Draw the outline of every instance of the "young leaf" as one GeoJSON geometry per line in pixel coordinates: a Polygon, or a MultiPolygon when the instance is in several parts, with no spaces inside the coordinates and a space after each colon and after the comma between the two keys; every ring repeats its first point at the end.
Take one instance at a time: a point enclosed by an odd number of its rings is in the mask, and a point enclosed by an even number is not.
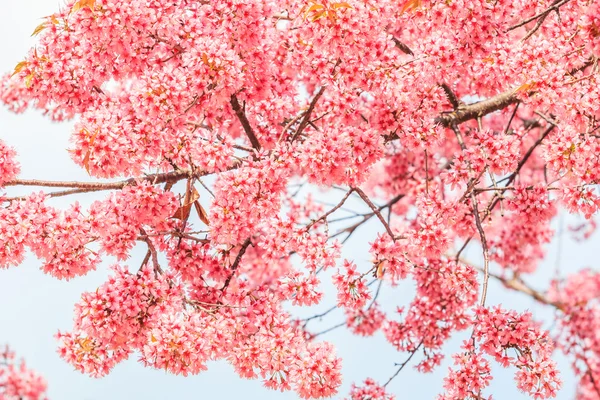
{"type": "Polygon", "coordinates": [[[71,11],[71,13],[75,13],[79,11],[84,8],[88,8],[93,12],[95,9],[95,1],[97,0],[79,0],[72,6],[71,11]]]}
{"type": "Polygon", "coordinates": [[[47,22],[44,22],[42,23],[36,27],[31,36],[35,36],[37,35],[45,29],[47,25],[47,22]]]}
{"type": "Polygon", "coordinates": [[[10,76],[13,76],[19,73],[20,72],[29,64],[28,61],[21,61],[15,66],[13,74],[10,76]]]}
{"type": "Polygon", "coordinates": [[[34,74],[32,73],[25,78],[25,84],[26,88],[30,88],[32,86],[32,82],[34,77],[34,74]]]}
{"type": "Polygon", "coordinates": [[[378,279],[382,279],[384,275],[385,269],[384,265],[386,264],[383,262],[382,262],[378,264],[375,273],[375,277],[378,279]]]}
{"type": "Polygon", "coordinates": [[[525,92],[530,90],[536,86],[536,83],[534,82],[529,82],[522,84],[522,85],[515,89],[515,93],[520,92],[525,92]]]}
{"type": "Polygon", "coordinates": [[[90,159],[91,151],[92,150],[88,149],[84,157],[83,161],[83,165],[89,176],[90,174],[89,163],[90,159]]]}
{"type": "MultiPolygon", "coordinates": [[[[306,10],[305,15],[305,20],[308,18],[309,14],[310,14],[318,10],[323,10],[325,7],[323,5],[319,4],[314,4],[306,10]]],[[[325,11],[320,11],[323,12],[325,11]]]]}
{"type": "Polygon", "coordinates": [[[402,7],[400,11],[400,14],[402,14],[407,11],[416,9],[417,8],[421,5],[421,1],[419,0],[407,0],[402,7]]]}
{"type": "Polygon", "coordinates": [[[341,2],[337,3],[334,3],[332,6],[333,9],[345,8],[349,9],[353,9],[353,8],[349,3],[345,2],[341,2]]]}
{"type": "Polygon", "coordinates": [[[314,14],[313,18],[310,20],[313,22],[318,20],[326,16],[327,16],[327,12],[325,9],[314,14]]]}

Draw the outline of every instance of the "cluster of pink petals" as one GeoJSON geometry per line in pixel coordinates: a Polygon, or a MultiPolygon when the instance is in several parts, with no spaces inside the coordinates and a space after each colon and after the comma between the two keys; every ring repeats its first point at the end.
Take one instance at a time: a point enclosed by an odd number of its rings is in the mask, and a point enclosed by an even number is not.
{"type": "Polygon", "coordinates": [[[549,298],[556,303],[564,310],[558,322],[560,327],[556,345],[567,355],[572,357],[573,369],[578,379],[577,400],[590,400],[598,397],[596,381],[600,376],[600,342],[596,333],[600,326],[600,274],[588,268],[572,274],[562,281],[555,281],[549,292],[549,298]]]}
{"type": "Polygon", "coordinates": [[[47,198],[43,193],[33,194],[21,200],[11,202],[7,208],[0,208],[2,241],[0,253],[0,267],[20,264],[27,246],[38,258],[45,260],[42,269],[49,274],[61,279],[68,279],[82,275],[96,268],[100,260],[100,252],[113,255],[121,259],[127,259],[129,250],[133,247],[142,227],[151,227],[160,231],[171,224],[165,219],[173,215],[176,208],[176,201],[172,192],[165,192],[154,186],[143,182],[134,186],[128,186],[113,195],[106,200],[94,202],[88,213],[84,213],[77,202],[69,210],[61,211],[44,203],[47,198]]]}
{"type": "Polygon", "coordinates": [[[20,171],[19,163],[15,160],[16,156],[16,151],[10,147],[0,140],[0,187],[6,183],[17,177],[20,171]]]}
{"type": "Polygon", "coordinates": [[[358,386],[358,385],[353,384],[350,392],[348,400],[395,400],[396,397],[394,395],[386,393],[385,387],[381,386],[371,378],[367,378],[362,385],[358,386]]]}
{"type": "Polygon", "coordinates": [[[537,399],[554,398],[562,384],[556,364],[550,357],[554,349],[554,342],[549,336],[548,332],[541,329],[538,323],[534,321],[531,313],[521,313],[511,310],[505,310],[498,306],[491,309],[482,307],[476,309],[476,320],[473,333],[474,337],[479,343],[479,348],[485,353],[492,357],[504,367],[511,365],[518,369],[515,378],[519,389],[537,399]],[[509,354],[513,349],[516,354],[509,354]]]}
{"type": "Polygon", "coordinates": [[[47,386],[45,379],[32,370],[27,367],[24,361],[16,362],[14,353],[7,347],[0,352],[0,398],[4,400],[47,400],[46,394],[47,386]]]}
{"type": "Polygon", "coordinates": [[[473,334],[472,339],[465,341],[463,348],[465,352],[454,355],[456,369],[451,369],[445,381],[446,394],[440,397],[446,399],[479,398],[492,379],[490,364],[485,356],[493,357],[503,367],[517,367],[515,378],[518,388],[535,399],[545,399],[555,397],[562,384],[556,364],[550,357],[554,349],[554,344],[546,331],[542,331],[537,323],[533,321],[531,313],[519,313],[497,307],[491,308],[480,307],[476,309],[473,334]]]}
{"type": "MultiPolygon", "coordinates": [[[[465,342],[462,347],[464,352],[453,355],[455,369],[450,369],[447,376],[444,380],[444,385],[445,393],[437,398],[440,400],[448,400],[479,399],[484,398],[481,393],[490,383],[492,379],[490,362],[484,356],[483,352],[476,352],[473,347],[472,343],[465,342]]],[[[491,396],[487,399],[491,400],[491,396]]]]}
{"type": "Polygon", "coordinates": [[[373,336],[383,325],[385,321],[385,313],[382,311],[377,303],[373,303],[365,309],[353,310],[347,310],[347,326],[353,333],[362,336],[373,336]]]}
{"type": "Polygon", "coordinates": [[[417,287],[417,294],[407,309],[398,309],[402,319],[396,320],[390,318],[386,323],[383,330],[388,341],[400,351],[412,351],[422,345],[427,355],[419,367],[424,371],[429,371],[441,362],[443,357],[442,346],[454,332],[463,330],[470,326],[472,318],[469,311],[477,300],[478,286],[476,271],[470,266],[450,261],[439,261],[416,267],[413,274],[417,287]]]}
{"type": "Polygon", "coordinates": [[[355,310],[362,308],[371,297],[370,291],[367,285],[365,277],[358,272],[355,264],[347,260],[344,260],[342,267],[332,278],[337,290],[337,306],[355,310]]]}

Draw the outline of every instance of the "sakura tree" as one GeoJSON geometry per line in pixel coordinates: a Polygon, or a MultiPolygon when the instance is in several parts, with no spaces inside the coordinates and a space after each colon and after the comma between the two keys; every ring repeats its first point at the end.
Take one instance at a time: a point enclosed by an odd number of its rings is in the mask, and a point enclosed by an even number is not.
{"type": "Polygon", "coordinates": [[[28,250],[41,260],[41,270],[58,279],[71,280],[99,267],[106,257],[117,258],[111,278],[94,291],[84,293],[75,308],[73,330],[57,333],[59,356],[83,373],[96,377],[107,375],[116,364],[134,355],[146,366],[184,375],[199,374],[210,360],[227,360],[241,378],[260,378],[268,388],[295,391],[302,398],[394,399],[387,386],[407,365],[427,374],[439,366],[445,356],[442,348],[456,332],[466,332],[464,344],[455,350],[439,399],[488,399],[493,364],[513,369],[516,387],[536,400],[557,396],[562,380],[553,356],[558,350],[568,356],[578,380],[577,399],[600,399],[600,274],[590,269],[568,271],[543,288],[527,279],[541,264],[555,232],[550,225],[560,211],[583,217],[576,234],[587,241],[596,227],[593,217],[600,206],[600,76],[600,1],[596,0],[356,0],[342,1],[318,0],[70,0],[33,30],[38,43],[0,84],[0,100],[15,113],[34,107],[55,121],[75,120],[70,157],[91,176],[88,181],[42,180],[19,176],[18,156],[9,143],[0,142],[0,267],[21,265],[28,250]],[[364,337],[380,331],[406,361],[390,368],[390,377],[366,376],[347,393],[339,393],[342,359],[311,325],[338,307],[345,311],[345,328],[364,337]],[[538,321],[533,315],[486,302],[489,279],[500,281],[508,294],[519,291],[554,311],[554,321],[538,321]],[[345,243],[371,221],[378,221],[379,235],[360,239],[370,243],[369,263],[341,257],[345,243]],[[406,279],[415,282],[416,294],[408,304],[378,304],[379,293],[394,290],[406,279]],[[338,294],[336,307],[321,302],[329,271],[338,294]],[[298,308],[316,306],[329,310],[310,317],[295,315],[298,308]],[[97,200],[85,210],[76,200],[83,193],[97,193],[97,200]],[[66,210],[51,205],[53,197],[74,198],[66,210]],[[133,247],[145,245],[145,258],[131,257],[133,247]],[[368,212],[346,207],[358,199],[368,212]],[[475,248],[479,258],[467,260],[466,248],[475,248]],[[338,193],[342,200],[323,204],[338,193]]]}

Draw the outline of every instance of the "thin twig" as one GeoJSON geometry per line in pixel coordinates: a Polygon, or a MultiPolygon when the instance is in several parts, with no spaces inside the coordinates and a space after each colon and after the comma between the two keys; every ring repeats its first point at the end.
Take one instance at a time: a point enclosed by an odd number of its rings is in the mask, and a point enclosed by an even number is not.
{"type": "Polygon", "coordinates": [[[520,104],[520,102],[517,102],[509,120],[505,129],[504,134],[504,135],[508,134],[508,132],[510,128],[510,126],[516,114],[520,104]]]}
{"type": "Polygon", "coordinates": [[[314,315],[305,319],[304,320],[303,328],[304,326],[305,328],[309,321],[319,318],[321,318],[327,315],[337,309],[338,309],[337,305],[334,305],[334,306],[319,314],[314,315]]]}
{"type": "Polygon", "coordinates": [[[367,308],[365,309],[367,310],[371,309],[376,302],[377,299],[380,293],[381,288],[384,281],[382,280],[384,279],[379,279],[379,282],[374,296],[371,302],[367,308]]]}
{"type": "Polygon", "coordinates": [[[400,366],[397,370],[387,381],[383,386],[383,387],[387,387],[391,382],[403,369],[410,361],[422,345],[424,341],[421,341],[417,347],[412,351],[411,352],[409,356],[404,362],[400,364],[400,366]]]}
{"type": "MultiPolygon", "coordinates": [[[[343,241],[346,241],[355,230],[376,215],[375,212],[371,212],[371,213],[364,215],[362,220],[352,225],[347,227],[330,236],[330,239],[338,236],[345,232],[349,232],[348,237],[343,241]]],[[[405,197],[405,194],[399,194],[393,198],[386,204],[376,209],[380,212],[389,207],[391,211],[392,206],[405,197]]]]}
{"type": "Polygon", "coordinates": [[[472,205],[477,229],[479,233],[483,251],[484,261],[484,278],[483,282],[481,299],[480,303],[482,306],[486,304],[485,303],[487,293],[489,277],[489,251],[485,234],[481,221],[478,209],[478,204],[475,193],[472,193],[471,196],[472,205]]]}
{"type": "Polygon", "coordinates": [[[342,322],[329,328],[324,330],[324,331],[319,332],[312,335],[313,338],[324,334],[339,328],[345,326],[346,324],[346,322],[342,322]]]}
{"type": "MultiPolygon", "coordinates": [[[[517,166],[516,170],[507,178],[506,186],[511,185],[522,168],[531,156],[534,151],[542,142],[549,134],[555,127],[555,125],[552,125],[544,131],[541,137],[530,147],[525,155],[521,160],[517,166]]],[[[498,181],[501,182],[505,179],[498,181]]]]}
{"type": "Polygon", "coordinates": [[[229,285],[235,273],[241,262],[241,260],[247,249],[252,243],[249,237],[242,245],[231,267],[231,274],[227,278],[221,290],[224,294],[229,285]]]}
{"type": "Polygon", "coordinates": [[[376,206],[372,202],[364,192],[359,188],[356,187],[352,189],[357,192],[357,193],[363,200],[371,209],[384,226],[387,232],[395,242],[396,238],[393,233],[389,225],[385,219],[381,214],[381,210],[376,206]]]}
{"type": "Polygon", "coordinates": [[[514,25],[508,28],[507,31],[511,31],[527,24],[537,19],[538,19],[536,24],[527,34],[521,41],[525,41],[530,37],[540,28],[544,21],[547,17],[552,11],[557,11],[563,5],[569,2],[571,0],[554,0],[550,7],[541,12],[514,25]]]}
{"type": "Polygon", "coordinates": [[[326,88],[324,84],[316,94],[312,100],[310,104],[308,109],[304,115],[302,120],[299,125],[297,130],[292,137],[291,141],[294,141],[301,135],[303,131],[309,123],[311,115],[319,99],[323,94],[326,88]]]}
{"type": "Polygon", "coordinates": [[[162,270],[159,264],[158,259],[158,254],[156,248],[152,242],[151,238],[147,235],[146,231],[142,228],[140,228],[140,234],[141,232],[143,238],[142,240],[146,242],[148,246],[148,251],[150,252],[155,271],[155,272],[160,273],[162,274],[162,270]]]}
{"type": "Polygon", "coordinates": [[[345,202],[354,191],[352,187],[345,195],[338,204],[331,209],[327,212],[317,219],[312,221],[306,226],[305,230],[308,232],[312,227],[314,225],[320,221],[325,221],[329,215],[333,214],[336,211],[342,207],[345,202]]]}
{"type": "Polygon", "coordinates": [[[455,261],[458,262],[461,254],[466,248],[470,242],[471,240],[471,238],[468,238],[463,244],[459,250],[455,258],[455,261]]]}

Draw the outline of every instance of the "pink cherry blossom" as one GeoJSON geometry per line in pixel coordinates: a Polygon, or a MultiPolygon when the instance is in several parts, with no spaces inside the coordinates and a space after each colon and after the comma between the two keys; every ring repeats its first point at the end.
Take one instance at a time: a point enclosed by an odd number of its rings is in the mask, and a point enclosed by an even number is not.
{"type": "Polygon", "coordinates": [[[15,361],[15,355],[7,346],[0,354],[0,398],[7,400],[47,400],[46,393],[47,385],[45,380],[34,371],[28,368],[23,360],[19,361],[15,361]]]}

